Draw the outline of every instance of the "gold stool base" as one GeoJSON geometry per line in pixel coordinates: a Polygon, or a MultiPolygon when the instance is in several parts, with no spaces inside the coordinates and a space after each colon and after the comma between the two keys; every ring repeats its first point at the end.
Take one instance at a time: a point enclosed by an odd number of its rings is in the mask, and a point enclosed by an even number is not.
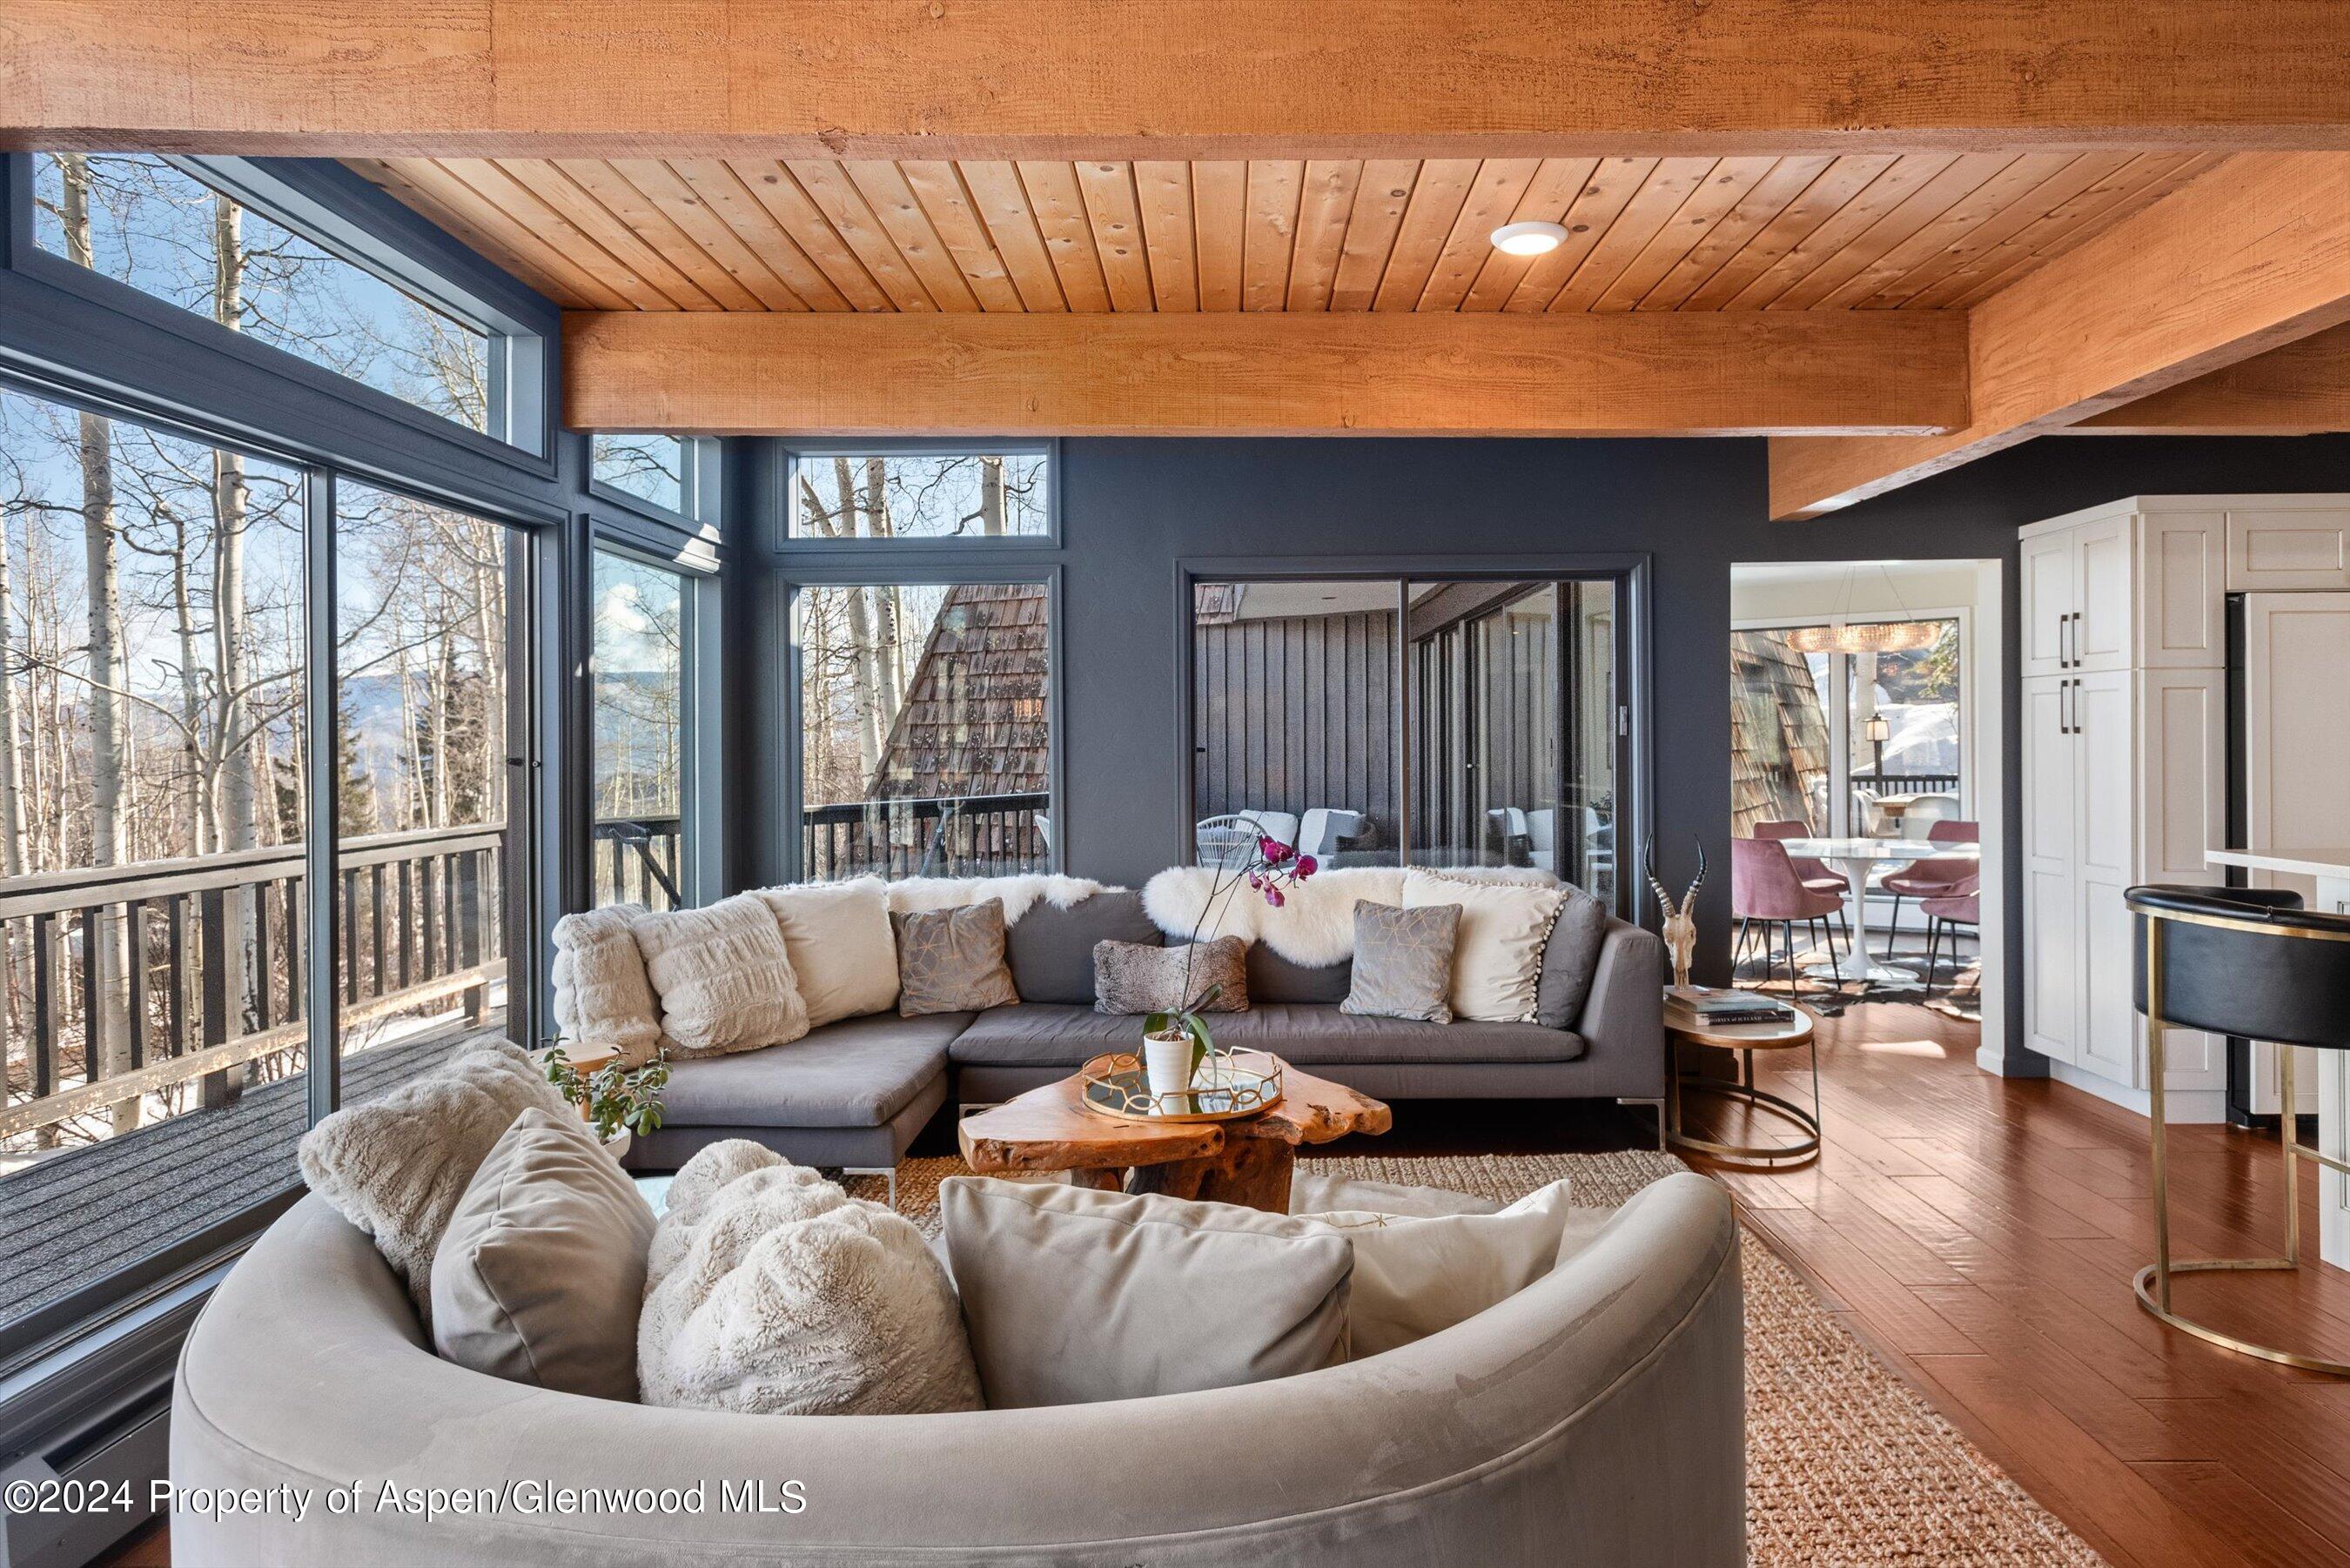
{"type": "MultiPolygon", "coordinates": [[[[2350,1363],[2339,1362],[2248,1342],[2194,1321],[2161,1305],[2152,1287],[2158,1273],[2156,1264],[2143,1267],[2134,1278],[2134,1292],[2140,1306],[2164,1324],[2233,1353],[2302,1369],[2350,1378],[2350,1363]]],[[[2281,1259],[2194,1260],[2169,1263],[2168,1272],[2174,1276],[2186,1273],[2293,1271],[2299,1266],[2295,1262],[2281,1259]]]]}

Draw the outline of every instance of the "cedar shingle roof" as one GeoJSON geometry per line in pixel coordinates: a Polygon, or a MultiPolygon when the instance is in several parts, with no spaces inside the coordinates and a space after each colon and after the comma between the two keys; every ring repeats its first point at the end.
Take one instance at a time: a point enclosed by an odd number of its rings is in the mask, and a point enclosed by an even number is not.
{"type": "Polygon", "coordinates": [[[1043,792],[1048,784],[1049,739],[1046,708],[1049,625],[1047,589],[1039,584],[960,584],[948,588],[867,794],[869,799],[910,798],[1043,792]]]}
{"type": "Polygon", "coordinates": [[[1757,824],[1778,820],[1811,820],[1816,793],[1831,772],[1831,740],[1826,718],[1804,655],[1787,647],[1783,631],[1749,631],[1731,634],[1733,835],[1751,837],[1757,824]]]}

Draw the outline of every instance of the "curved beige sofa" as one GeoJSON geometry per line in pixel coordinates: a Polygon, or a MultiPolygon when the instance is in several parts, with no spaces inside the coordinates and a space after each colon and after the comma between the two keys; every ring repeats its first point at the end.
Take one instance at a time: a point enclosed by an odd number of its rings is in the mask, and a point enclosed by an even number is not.
{"type": "Polygon", "coordinates": [[[837,1565],[1064,1564],[1591,1565],[1725,1568],[1744,1563],[1742,1324],[1736,1226],[1728,1196],[1706,1179],[1683,1173],[1648,1187],[1554,1274],[1467,1323],[1398,1351],[1299,1377],[1197,1394],[1071,1407],[920,1417],[790,1417],[657,1409],[543,1392],[465,1371],[430,1354],[399,1283],[367,1238],[312,1197],[277,1221],[219,1288],[186,1342],[171,1432],[172,1479],[182,1487],[310,1490],[309,1517],[175,1515],[172,1544],[178,1567],[781,1563],[837,1565]],[[527,1488],[490,1513],[436,1520],[379,1507],[383,1485],[477,1490],[520,1480],[564,1487],[706,1486],[706,1512],[527,1511],[527,1488]],[[722,1508],[721,1485],[764,1481],[778,1506],[794,1480],[803,1511],[756,1514],[722,1508]],[[329,1512],[328,1488],[362,1483],[356,1511],[329,1512]]]}

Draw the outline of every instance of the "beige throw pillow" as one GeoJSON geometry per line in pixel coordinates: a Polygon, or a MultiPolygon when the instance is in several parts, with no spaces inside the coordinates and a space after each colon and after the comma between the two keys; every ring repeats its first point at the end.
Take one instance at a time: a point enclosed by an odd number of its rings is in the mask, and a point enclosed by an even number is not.
{"type": "Polygon", "coordinates": [[[1556,1265],[1570,1222],[1569,1183],[1564,1179],[1494,1212],[1411,1215],[1356,1210],[1296,1216],[1302,1227],[1346,1236],[1354,1247],[1355,1269],[1348,1316],[1352,1359],[1360,1359],[1407,1345],[1471,1318],[1548,1273],[1556,1265]]]}
{"type": "Polygon", "coordinates": [[[768,906],[780,927],[810,1027],[889,1010],[898,1001],[898,958],[889,916],[887,885],[878,877],[861,877],[848,881],[763,888],[755,895],[768,906]]]}
{"type": "Polygon", "coordinates": [[[912,1414],[980,1408],[979,1386],[950,1279],[912,1223],[886,1207],[846,1197],[838,1186],[749,1140],[727,1140],[702,1149],[676,1174],[651,1244],[637,1356],[641,1399],[647,1405],[743,1412],[817,1415],[912,1414]]]}
{"type": "Polygon", "coordinates": [[[1246,1011],[1250,1005],[1247,981],[1247,942],[1237,937],[1222,937],[1208,942],[1171,947],[1108,940],[1097,942],[1094,950],[1096,1012],[1126,1015],[1180,1011],[1186,1001],[1186,961],[1190,956],[1188,1000],[1195,1003],[1213,992],[1213,1000],[1197,1011],[1218,1012],[1246,1011]]]}
{"type": "Polygon", "coordinates": [[[1014,1004],[1020,1000],[1005,960],[1005,922],[1003,904],[993,899],[946,910],[889,914],[896,936],[899,1013],[908,1017],[945,1012],[977,1011],[1014,1004]]]}
{"type": "Polygon", "coordinates": [[[951,1178],[940,1184],[944,1236],[983,1387],[991,1409],[1077,1404],[1235,1386],[1310,1371],[1344,1360],[1352,1244],[1339,1228],[1225,1204],[980,1178],[951,1178]]]}
{"type": "Polygon", "coordinates": [[[640,917],[632,929],[644,957],[647,977],[660,1003],[662,1029],[680,1058],[720,1055],[795,1041],[808,1032],[807,1017],[778,924],[764,901],[745,893],[704,907],[640,917]]]}
{"type": "Polygon", "coordinates": [[[1413,910],[1359,899],[1355,906],[1355,951],[1347,996],[1338,1003],[1341,1012],[1448,1023],[1453,1016],[1449,999],[1461,912],[1457,906],[1440,905],[1413,910]]]}
{"type": "Polygon", "coordinates": [[[619,906],[565,916],[552,928],[555,955],[552,966],[553,1008],[561,1039],[579,1046],[616,1049],[626,1064],[639,1065],[653,1058],[661,1039],[658,1001],[646,977],[644,961],[631,927],[646,913],[639,906],[619,906]]]}
{"type": "Polygon", "coordinates": [[[492,1376],[599,1398],[631,1401],[637,1397],[636,1335],[655,1218],[624,1171],[577,1116],[533,1108],[518,1116],[481,1164],[457,1206],[432,1262],[431,1282],[432,1341],[442,1358],[492,1376]]]}
{"type": "Polygon", "coordinates": [[[1455,905],[1462,909],[1448,995],[1453,1014],[1462,1019],[1494,1022],[1531,1022],[1535,1019],[1544,952],[1565,896],[1562,887],[1466,880],[1416,869],[1406,873],[1402,906],[1409,909],[1455,905]]]}
{"type": "Polygon", "coordinates": [[[508,1042],[463,1047],[444,1066],[324,1118],[300,1140],[297,1159],[306,1182],[343,1217],[373,1239],[386,1260],[402,1277],[420,1314],[429,1324],[431,1266],[447,1225],[475,1171],[518,1115],[534,1107],[568,1116],[567,1104],[526,1054],[508,1042]]]}

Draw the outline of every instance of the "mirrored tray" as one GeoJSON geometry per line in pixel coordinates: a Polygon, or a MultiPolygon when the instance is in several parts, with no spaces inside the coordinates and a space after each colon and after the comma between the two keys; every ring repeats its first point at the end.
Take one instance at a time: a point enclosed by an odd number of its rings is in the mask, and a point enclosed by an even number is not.
{"type": "Polygon", "coordinates": [[[1211,1053],[1197,1070],[1191,1090],[1156,1096],[1149,1089],[1147,1072],[1138,1054],[1118,1053],[1091,1058],[1080,1070],[1080,1105],[1091,1113],[1119,1119],[1184,1123],[1225,1121],[1258,1115],[1276,1105],[1282,1097],[1282,1073],[1279,1059],[1253,1053],[1246,1059],[1226,1053],[1211,1053]]]}

